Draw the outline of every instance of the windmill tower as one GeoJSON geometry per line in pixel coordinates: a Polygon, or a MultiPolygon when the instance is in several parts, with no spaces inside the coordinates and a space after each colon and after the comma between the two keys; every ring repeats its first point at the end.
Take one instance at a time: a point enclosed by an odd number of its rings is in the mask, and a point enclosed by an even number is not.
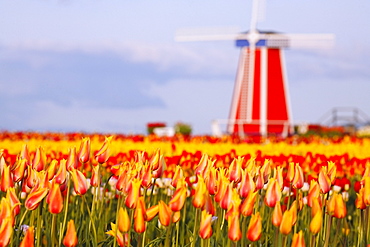
{"type": "Polygon", "coordinates": [[[286,135],[291,131],[293,123],[288,88],[284,57],[282,49],[290,47],[299,47],[303,48],[312,47],[330,47],[334,38],[332,34],[283,34],[272,32],[264,32],[257,30],[258,8],[258,4],[259,0],[253,0],[252,15],[249,32],[235,35],[181,35],[176,38],[182,41],[221,40],[236,39],[236,46],[241,48],[239,61],[232,100],[229,116],[227,120],[227,133],[237,135],[257,135],[266,136],[271,134],[278,135],[286,135]]]}

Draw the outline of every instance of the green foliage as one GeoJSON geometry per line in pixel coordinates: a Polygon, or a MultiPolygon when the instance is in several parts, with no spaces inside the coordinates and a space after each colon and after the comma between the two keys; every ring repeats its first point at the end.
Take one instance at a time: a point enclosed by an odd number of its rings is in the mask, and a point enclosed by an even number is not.
{"type": "Polygon", "coordinates": [[[179,122],[175,124],[175,132],[178,134],[187,135],[191,135],[192,131],[192,128],[190,124],[182,123],[183,122],[179,122]]]}

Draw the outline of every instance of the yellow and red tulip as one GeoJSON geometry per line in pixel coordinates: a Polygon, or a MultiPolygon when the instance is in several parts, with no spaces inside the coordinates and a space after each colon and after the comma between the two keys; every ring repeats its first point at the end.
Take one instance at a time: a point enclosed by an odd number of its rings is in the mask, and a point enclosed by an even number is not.
{"type": "Polygon", "coordinates": [[[75,220],[70,220],[67,225],[67,230],[64,238],[63,239],[63,244],[67,247],[73,247],[77,246],[78,242],[78,240],[75,226],[74,221],[75,220]]]}
{"type": "Polygon", "coordinates": [[[261,238],[262,230],[262,220],[260,215],[258,211],[256,214],[252,215],[247,231],[246,235],[249,240],[252,241],[252,242],[257,241],[261,238]]]}

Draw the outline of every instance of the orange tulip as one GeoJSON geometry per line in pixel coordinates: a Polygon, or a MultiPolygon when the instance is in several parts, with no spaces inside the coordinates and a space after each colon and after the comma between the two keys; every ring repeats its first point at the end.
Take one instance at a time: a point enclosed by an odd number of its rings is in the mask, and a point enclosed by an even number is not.
{"type": "Polygon", "coordinates": [[[319,198],[320,192],[320,188],[318,184],[315,180],[311,180],[310,185],[310,186],[307,197],[307,205],[310,207],[312,207],[313,203],[313,200],[319,198]]]}
{"type": "Polygon", "coordinates": [[[9,220],[11,225],[14,226],[15,220],[14,215],[14,211],[12,210],[11,203],[8,199],[8,198],[3,197],[1,200],[0,205],[0,225],[2,225],[4,220],[7,219],[9,220]]]}
{"type": "Polygon", "coordinates": [[[127,234],[126,236],[127,232],[124,236],[117,228],[116,225],[117,224],[111,223],[111,230],[105,233],[111,236],[115,237],[117,242],[120,247],[126,246],[130,246],[128,244],[128,239],[126,238],[127,234]]]}
{"type": "Polygon", "coordinates": [[[67,160],[66,166],[68,171],[70,171],[78,168],[78,160],[76,152],[76,148],[74,147],[73,147],[69,149],[69,154],[67,160]]]}
{"type": "Polygon", "coordinates": [[[296,164],[295,167],[294,177],[292,181],[292,186],[296,189],[301,189],[303,187],[304,183],[304,178],[303,171],[299,164],[296,164]]]}
{"type": "Polygon", "coordinates": [[[207,239],[211,237],[213,233],[212,230],[211,222],[212,220],[212,215],[207,212],[208,211],[203,210],[201,215],[201,219],[199,232],[199,236],[203,239],[207,239]]]}
{"type": "Polygon", "coordinates": [[[92,173],[90,181],[90,185],[93,187],[98,187],[100,184],[100,176],[99,178],[100,173],[99,172],[100,166],[93,166],[92,169],[92,173]]]}
{"type": "Polygon", "coordinates": [[[129,208],[131,209],[136,207],[138,200],[138,199],[140,195],[141,179],[137,178],[134,178],[131,182],[131,186],[129,190],[128,194],[125,201],[125,205],[129,208]]]}
{"type": "Polygon", "coordinates": [[[30,226],[27,230],[27,231],[19,247],[34,247],[34,226],[30,226]]]}
{"type": "Polygon", "coordinates": [[[286,180],[290,182],[292,182],[295,176],[295,163],[291,162],[290,162],[288,166],[288,170],[286,176],[286,180]]]}
{"type": "Polygon", "coordinates": [[[243,158],[242,157],[238,157],[238,158],[233,160],[229,167],[229,179],[231,182],[238,183],[241,179],[242,175],[241,171],[241,167],[243,162],[243,158]]]}
{"type": "Polygon", "coordinates": [[[87,191],[87,181],[85,176],[83,173],[76,169],[72,169],[70,172],[71,176],[72,174],[72,179],[74,186],[74,190],[77,195],[84,195],[87,191]]]}
{"type": "Polygon", "coordinates": [[[276,203],[280,201],[281,195],[281,190],[278,183],[277,184],[277,180],[273,178],[272,177],[269,181],[268,185],[264,199],[265,204],[269,207],[275,207],[276,203]]]}
{"type": "Polygon", "coordinates": [[[318,198],[314,198],[312,202],[311,215],[312,217],[318,212],[322,210],[321,207],[320,203],[318,198]]]}
{"type": "Polygon", "coordinates": [[[166,163],[163,155],[161,155],[159,159],[158,166],[158,168],[154,170],[153,170],[152,174],[154,178],[157,178],[162,177],[163,173],[166,168],[166,163]]]}
{"type": "Polygon", "coordinates": [[[40,187],[32,191],[31,191],[25,201],[25,207],[29,210],[33,210],[37,208],[41,201],[45,198],[48,193],[49,189],[47,188],[40,187]]]}
{"type": "Polygon", "coordinates": [[[59,214],[63,209],[63,199],[62,194],[60,189],[60,185],[58,184],[53,180],[47,200],[49,204],[49,206],[48,208],[50,213],[55,214],[59,214]]]}
{"type": "Polygon", "coordinates": [[[272,215],[272,224],[277,227],[279,227],[281,223],[282,219],[282,212],[280,202],[277,202],[275,205],[272,215]]]}
{"type": "Polygon", "coordinates": [[[370,204],[370,177],[364,177],[364,178],[363,182],[364,180],[363,195],[363,200],[365,204],[365,205],[369,206],[370,204]]]}
{"type": "Polygon", "coordinates": [[[240,227],[239,214],[234,212],[228,218],[228,223],[229,227],[228,232],[228,238],[233,241],[238,241],[241,239],[242,235],[242,233],[240,227]]]}
{"type": "Polygon", "coordinates": [[[143,233],[146,229],[146,224],[145,220],[146,216],[146,211],[144,202],[144,198],[142,196],[140,197],[139,197],[137,205],[135,209],[134,218],[134,230],[138,233],[143,233]]]}
{"type": "Polygon", "coordinates": [[[29,153],[28,149],[27,144],[24,144],[22,147],[22,149],[19,156],[20,159],[26,159],[27,161],[27,165],[30,161],[29,153]]]}
{"type": "Polygon", "coordinates": [[[283,214],[280,226],[280,232],[285,235],[288,235],[291,231],[293,224],[293,212],[290,210],[286,210],[283,214]]]}
{"type": "Polygon", "coordinates": [[[1,175],[0,187],[1,191],[6,192],[8,188],[13,187],[14,187],[14,185],[11,172],[10,171],[10,166],[6,164],[5,160],[3,156],[1,156],[1,163],[3,164],[2,168],[1,175]]]}
{"type": "Polygon", "coordinates": [[[321,209],[315,213],[313,217],[310,224],[310,230],[312,234],[317,234],[321,229],[323,219],[322,218],[322,211],[321,209]]]}
{"type": "Polygon", "coordinates": [[[228,183],[226,191],[221,201],[220,200],[220,205],[222,209],[226,210],[228,209],[231,202],[232,201],[233,189],[234,182],[228,183]]]}
{"type": "Polygon", "coordinates": [[[159,214],[159,219],[160,223],[164,226],[169,226],[169,225],[171,222],[172,212],[168,205],[164,202],[161,200],[160,199],[158,206],[159,204],[159,211],[158,216],[159,214]]]}
{"type": "Polygon", "coordinates": [[[252,177],[248,171],[242,170],[242,180],[240,184],[240,186],[239,193],[241,197],[245,198],[250,194],[248,193],[252,193],[255,191],[256,187],[252,177]]]}
{"type": "Polygon", "coordinates": [[[324,194],[328,193],[331,189],[331,181],[326,172],[325,169],[321,168],[318,179],[318,182],[322,193],[324,194]]]}
{"type": "Polygon", "coordinates": [[[49,179],[49,181],[53,179],[55,175],[56,166],[58,162],[57,160],[53,159],[49,165],[46,171],[47,179],[48,181],[49,179]]]}
{"type": "Polygon", "coordinates": [[[223,175],[220,173],[221,178],[218,179],[218,183],[217,187],[218,189],[216,194],[214,198],[216,202],[220,203],[224,196],[226,192],[227,188],[227,186],[229,183],[228,179],[223,175]]]}
{"type": "Polygon", "coordinates": [[[196,188],[195,187],[195,192],[193,196],[192,203],[195,208],[201,208],[204,206],[205,202],[205,195],[207,192],[206,185],[202,176],[200,175],[198,175],[198,182],[196,188]]]}
{"type": "Polygon", "coordinates": [[[208,156],[207,154],[203,154],[199,163],[195,170],[195,175],[200,175],[204,176],[205,172],[208,167],[208,165],[209,161],[208,156]]]}
{"type": "Polygon", "coordinates": [[[14,182],[18,182],[22,180],[24,177],[27,166],[28,161],[26,159],[20,158],[22,159],[17,160],[15,164],[15,166],[12,172],[13,174],[13,178],[14,182]]]}
{"type": "Polygon", "coordinates": [[[177,187],[177,183],[178,179],[180,179],[184,178],[184,173],[182,167],[179,165],[177,165],[175,171],[175,172],[172,178],[171,185],[176,188],[177,187]]]}
{"type": "Polygon", "coordinates": [[[82,163],[85,163],[89,161],[90,157],[90,151],[91,147],[90,138],[86,137],[88,138],[83,138],[81,142],[79,151],[77,156],[79,161],[82,163]]]}
{"type": "Polygon", "coordinates": [[[151,170],[151,166],[149,164],[144,166],[143,165],[143,170],[144,170],[141,175],[142,182],[141,185],[145,188],[149,188],[152,184],[152,178],[153,178],[151,170]]]}
{"type": "Polygon", "coordinates": [[[39,172],[39,171],[44,170],[46,162],[46,156],[44,152],[44,150],[41,146],[36,149],[36,151],[35,156],[32,163],[32,168],[39,172]]]}
{"type": "Polygon", "coordinates": [[[355,204],[356,208],[361,209],[361,210],[366,209],[367,205],[364,202],[363,194],[364,192],[364,188],[362,188],[358,191],[360,192],[355,194],[358,196],[356,197],[355,204]]]}
{"type": "Polygon", "coordinates": [[[250,192],[247,198],[245,198],[240,208],[240,212],[245,216],[249,216],[252,215],[255,202],[258,191],[251,193],[250,192]]]}
{"type": "Polygon", "coordinates": [[[291,247],[305,247],[305,243],[303,234],[302,229],[299,233],[295,233],[293,237],[292,243],[291,247]]]}
{"type": "Polygon", "coordinates": [[[7,247],[10,242],[13,232],[13,225],[14,219],[11,218],[11,217],[7,217],[3,219],[2,220],[0,228],[0,247],[7,247]]]}
{"type": "Polygon", "coordinates": [[[252,215],[247,231],[246,235],[249,240],[253,242],[259,240],[261,236],[262,230],[262,221],[259,212],[255,213],[257,214],[252,215]]]}
{"type": "Polygon", "coordinates": [[[175,213],[174,211],[172,218],[172,222],[174,223],[178,222],[181,218],[181,214],[180,211],[176,211],[175,213]]]}
{"type": "Polygon", "coordinates": [[[131,222],[128,214],[126,208],[124,208],[120,207],[119,211],[118,220],[118,228],[120,232],[127,232],[129,231],[131,226],[131,222]]]}
{"type": "Polygon", "coordinates": [[[55,179],[56,183],[61,184],[62,184],[66,181],[67,173],[66,165],[66,161],[65,159],[61,159],[59,163],[59,167],[57,172],[55,176],[55,179]]]}
{"type": "Polygon", "coordinates": [[[176,189],[175,193],[174,194],[169,202],[169,207],[170,207],[172,211],[177,212],[175,211],[180,211],[183,207],[185,203],[187,195],[187,189],[185,186],[181,186],[181,188],[176,189]]]}
{"type": "Polygon", "coordinates": [[[206,210],[209,213],[213,215],[217,214],[216,213],[216,209],[214,205],[212,197],[208,194],[206,196],[206,200],[205,204],[202,209],[202,210],[206,210]]]}
{"type": "Polygon", "coordinates": [[[20,212],[21,207],[20,206],[21,204],[19,198],[17,196],[14,188],[9,188],[7,191],[6,198],[10,204],[10,207],[13,208],[13,212],[15,216],[19,214],[20,212]]]}
{"type": "Polygon", "coordinates": [[[215,195],[217,192],[217,178],[216,174],[217,172],[216,168],[212,167],[210,167],[208,174],[208,175],[205,179],[206,184],[207,188],[208,191],[210,195],[215,195]]]}
{"type": "Polygon", "coordinates": [[[66,234],[64,238],[63,239],[63,244],[67,247],[72,247],[77,246],[78,242],[77,234],[76,232],[75,225],[73,220],[71,220],[68,222],[66,234]]]}
{"type": "Polygon", "coordinates": [[[106,137],[102,147],[100,149],[95,155],[95,159],[96,159],[98,163],[102,164],[106,162],[108,160],[110,153],[110,143],[113,137],[114,136],[109,136],[111,137],[106,137]]]}
{"type": "Polygon", "coordinates": [[[276,179],[277,183],[279,186],[280,190],[283,190],[284,184],[283,171],[283,167],[281,166],[275,168],[274,178],[276,179]]]}
{"type": "Polygon", "coordinates": [[[334,197],[335,202],[335,206],[333,214],[334,217],[339,218],[344,218],[346,216],[347,212],[346,205],[341,194],[334,193],[333,195],[335,198],[334,197]]]}
{"type": "Polygon", "coordinates": [[[159,204],[155,205],[151,207],[146,210],[146,221],[148,221],[148,222],[152,220],[156,215],[157,217],[157,215],[159,211],[159,205],[157,205],[159,204]]]}

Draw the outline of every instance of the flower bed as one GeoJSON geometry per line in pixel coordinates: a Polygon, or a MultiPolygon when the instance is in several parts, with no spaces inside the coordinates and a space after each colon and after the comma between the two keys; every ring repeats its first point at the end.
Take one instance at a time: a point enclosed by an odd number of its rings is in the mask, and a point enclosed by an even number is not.
{"type": "Polygon", "coordinates": [[[12,133],[2,132],[0,136],[0,199],[0,246],[198,246],[244,246],[248,245],[287,246],[364,246],[370,242],[370,152],[370,140],[346,137],[338,139],[319,138],[257,139],[241,139],[234,137],[215,138],[206,136],[162,138],[151,136],[130,136],[118,135],[107,137],[97,134],[69,133],[12,133]]]}

